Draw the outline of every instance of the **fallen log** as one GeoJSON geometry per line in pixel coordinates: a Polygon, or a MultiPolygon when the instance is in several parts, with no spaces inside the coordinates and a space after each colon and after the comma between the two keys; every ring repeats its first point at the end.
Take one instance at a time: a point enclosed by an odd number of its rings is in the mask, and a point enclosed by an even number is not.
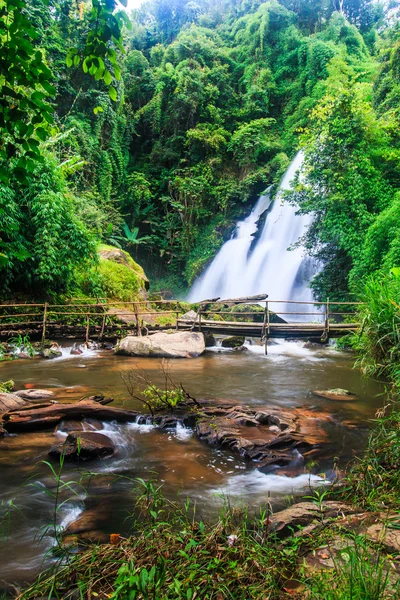
{"type": "Polygon", "coordinates": [[[254,302],[259,302],[264,301],[268,298],[268,294],[260,294],[258,295],[243,297],[235,298],[219,300],[220,305],[221,304],[246,304],[254,302]]]}
{"type": "Polygon", "coordinates": [[[102,421],[133,422],[138,415],[138,411],[109,407],[92,400],[83,400],[75,404],[53,404],[46,406],[34,407],[5,413],[0,424],[8,433],[15,433],[50,428],[62,421],[67,419],[74,420],[81,420],[85,418],[93,418],[102,421]]]}

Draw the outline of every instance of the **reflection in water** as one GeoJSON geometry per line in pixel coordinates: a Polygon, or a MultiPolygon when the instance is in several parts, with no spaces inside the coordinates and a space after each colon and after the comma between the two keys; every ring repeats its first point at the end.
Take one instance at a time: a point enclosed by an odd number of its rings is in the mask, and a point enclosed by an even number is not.
{"type": "MultiPolygon", "coordinates": [[[[88,505],[100,507],[106,517],[100,526],[106,532],[128,533],[127,514],[133,509],[132,480],[136,478],[155,479],[163,483],[164,493],[171,498],[190,496],[198,505],[197,513],[212,517],[221,505],[221,494],[227,493],[255,507],[270,499],[274,505],[283,504],[285,495],[303,492],[321,481],[316,476],[302,475],[295,478],[261,473],[228,452],[209,447],[198,441],[191,431],[180,426],[175,430],[161,431],[150,425],[105,423],[102,432],[113,439],[118,451],[115,457],[78,468],[72,464],[65,465],[63,480],[79,482],[84,475],[84,488],[64,505],[57,520],[67,527],[88,505]],[[87,477],[86,466],[92,473],[87,477]]],[[[211,399],[228,398],[248,406],[293,408],[303,406],[327,410],[335,417],[328,429],[330,439],[329,457],[339,456],[343,465],[362,446],[366,432],[366,423],[381,403],[382,385],[363,379],[358,371],[352,368],[352,357],[331,348],[305,349],[302,344],[282,341],[269,347],[267,358],[261,346],[247,344],[247,351],[239,352],[213,348],[198,359],[171,361],[171,376],[177,382],[181,382],[194,397],[211,399]],[[345,387],[358,395],[358,401],[349,403],[334,402],[313,396],[311,389],[345,387]],[[357,422],[358,428],[349,431],[340,426],[342,420],[357,422]]],[[[43,566],[43,557],[53,544],[53,538],[44,531],[53,521],[53,504],[45,491],[54,491],[55,483],[43,461],[51,445],[63,438],[61,432],[48,431],[0,438],[0,511],[5,512],[11,499],[19,509],[12,511],[10,527],[0,541],[0,580],[19,581],[30,580],[43,566]]],[[[58,400],[73,401],[99,392],[114,397],[116,406],[143,409],[137,401],[129,398],[120,376],[121,372],[137,364],[148,371],[153,382],[163,384],[158,360],[117,357],[106,351],[53,360],[17,360],[0,364],[0,380],[14,379],[17,389],[29,384],[35,387],[52,388],[58,400]]],[[[332,458],[327,458],[320,466],[321,470],[332,467],[332,458]]]]}

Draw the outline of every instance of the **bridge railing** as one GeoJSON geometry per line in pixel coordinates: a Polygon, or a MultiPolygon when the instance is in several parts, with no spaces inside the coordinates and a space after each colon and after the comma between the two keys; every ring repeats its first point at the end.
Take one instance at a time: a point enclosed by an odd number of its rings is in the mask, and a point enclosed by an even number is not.
{"type": "Polygon", "coordinates": [[[180,315],[187,311],[187,307],[178,300],[149,300],[126,302],[111,302],[99,298],[95,299],[76,300],[65,304],[37,303],[0,304],[0,337],[4,339],[23,333],[36,336],[40,333],[43,341],[48,334],[73,335],[83,337],[88,340],[90,335],[95,336],[101,339],[106,334],[118,334],[124,331],[132,331],[141,336],[144,325],[149,321],[162,319],[167,327],[176,326],[180,315]]]}
{"type": "Polygon", "coordinates": [[[177,300],[160,299],[126,302],[110,302],[103,298],[95,299],[77,299],[65,304],[37,303],[0,304],[0,337],[6,339],[22,332],[41,336],[43,341],[49,334],[54,337],[68,335],[88,339],[92,336],[101,339],[106,335],[118,335],[127,331],[142,335],[148,329],[162,329],[187,325],[188,329],[196,326],[201,330],[202,323],[208,320],[229,322],[262,324],[262,337],[268,336],[271,325],[282,319],[289,322],[295,318],[298,323],[302,321],[321,323],[327,332],[332,324],[344,321],[357,314],[351,310],[362,303],[356,302],[309,301],[259,300],[251,303],[260,305],[260,311],[245,305],[252,299],[222,300],[217,299],[193,304],[196,316],[183,321],[182,316],[188,310],[188,303],[177,300]],[[292,307],[297,310],[287,310],[292,307]]]}

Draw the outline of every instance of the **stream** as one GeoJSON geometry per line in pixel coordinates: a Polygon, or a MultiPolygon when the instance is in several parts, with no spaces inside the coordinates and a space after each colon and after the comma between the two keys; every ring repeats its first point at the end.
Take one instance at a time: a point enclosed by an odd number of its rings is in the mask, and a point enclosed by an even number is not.
{"type": "MultiPolygon", "coordinates": [[[[132,479],[141,478],[162,483],[165,496],[183,501],[188,497],[196,503],[198,516],[213,518],[220,508],[226,493],[235,502],[245,502],[254,508],[270,500],[274,507],[283,506],[288,495],[305,493],[318,479],[316,474],[323,472],[329,478],[336,456],[341,468],[364,447],[369,421],[383,402],[383,385],[365,378],[353,366],[353,355],[329,347],[304,348],[303,342],[282,342],[270,344],[267,357],[261,345],[248,344],[244,353],[214,347],[197,359],[170,361],[172,379],[181,384],[196,398],[227,399],[250,406],[291,408],[305,407],[328,411],[334,419],[329,428],[329,456],[312,468],[313,475],[303,474],[293,478],[262,473],[236,455],[205,445],[194,436],[192,431],[181,426],[174,430],[158,430],[149,425],[103,423],[103,433],[111,437],[118,448],[117,456],[79,466],[66,463],[63,472],[63,481],[75,481],[76,494],[62,492],[61,498],[65,503],[56,515],[57,523],[64,528],[89,508],[96,510],[98,521],[96,527],[104,533],[129,533],[129,515],[133,509],[132,479]],[[346,388],[359,396],[356,401],[343,403],[313,396],[312,389],[346,388]]],[[[63,439],[63,433],[51,431],[5,436],[0,441],[0,591],[13,583],[20,584],[31,581],[52,559],[50,552],[55,543],[50,529],[54,519],[54,501],[50,494],[55,492],[56,486],[49,467],[43,463],[51,446],[63,439]]],[[[51,360],[38,359],[26,360],[21,359],[0,363],[0,382],[13,378],[17,389],[28,387],[53,389],[56,400],[73,401],[99,393],[113,397],[115,406],[143,410],[138,401],[130,399],[120,375],[135,363],[147,371],[152,381],[162,383],[159,360],[116,356],[110,351],[88,351],[82,356],[72,356],[66,348],[62,357],[51,360]]]]}

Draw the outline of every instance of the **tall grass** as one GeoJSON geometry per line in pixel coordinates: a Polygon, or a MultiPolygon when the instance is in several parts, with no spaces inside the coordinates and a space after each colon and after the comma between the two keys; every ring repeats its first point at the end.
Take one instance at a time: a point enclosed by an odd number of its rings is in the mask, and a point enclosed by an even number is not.
{"type": "Polygon", "coordinates": [[[361,332],[353,337],[353,345],[359,354],[357,364],[365,374],[384,377],[393,384],[396,392],[400,392],[400,276],[394,268],[392,274],[375,274],[368,279],[365,285],[362,298],[365,304],[360,307],[359,315],[362,325],[361,332]]]}

